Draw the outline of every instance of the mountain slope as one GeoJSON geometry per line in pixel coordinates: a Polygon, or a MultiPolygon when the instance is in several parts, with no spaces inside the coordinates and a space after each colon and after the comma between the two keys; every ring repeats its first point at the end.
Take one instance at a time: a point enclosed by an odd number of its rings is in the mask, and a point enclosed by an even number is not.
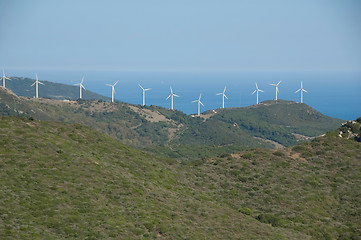
{"type": "Polygon", "coordinates": [[[159,238],[164,239],[209,239],[238,238],[277,239],[282,238],[305,239],[307,235],[291,230],[274,227],[260,222],[253,218],[231,208],[226,204],[199,193],[200,187],[194,187],[182,181],[182,176],[188,168],[170,159],[156,157],[123,145],[116,140],[80,125],[71,125],[59,123],[32,121],[10,117],[0,118],[0,164],[1,168],[0,175],[0,239],[30,239],[34,238],[65,239],[73,238],[88,239],[103,239],[107,238],[128,239],[159,238]]]}
{"type": "MultiPolygon", "coordinates": [[[[79,98],[79,86],[74,86],[58,83],[47,81],[39,80],[45,85],[39,85],[39,97],[44,98],[54,99],[61,100],[67,99],[68,100],[75,100],[79,98]]],[[[29,97],[31,98],[35,96],[35,87],[30,86],[36,81],[33,79],[27,78],[11,77],[11,81],[6,81],[6,87],[19,96],[29,97]]],[[[82,90],[83,99],[104,100],[108,101],[111,99],[88,90],[82,90]]]]}
{"type": "Polygon", "coordinates": [[[2,117],[0,121],[0,182],[0,238],[7,239],[51,238],[63,239],[76,238],[98,239],[102,238],[131,239],[157,238],[166,239],[359,239],[361,235],[360,215],[361,211],[361,164],[359,156],[361,143],[346,137],[339,137],[339,131],[331,132],[323,137],[278,151],[255,149],[231,155],[225,154],[219,157],[199,160],[181,164],[169,158],[160,158],[123,145],[114,139],[83,126],[50,122],[34,121],[12,117],[2,117]]]}
{"type": "Polygon", "coordinates": [[[236,152],[246,149],[258,147],[290,146],[297,143],[322,134],[329,130],[337,129],[343,120],[331,118],[321,114],[306,105],[292,102],[282,101],[263,103],[259,105],[242,108],[220,109],[215,112],[211,111],[204,113],[200,117],[187,115],[179,111],[174,111],[155,106],[141,106],[118,102],[114,103],[99,101],[78,100],[74,101],[64,101],[39,98],[39,99],[19,97],[0,87],[0,115],[22,115],[42,120],[49,120],[73,123],[80,123],[118,138],[124,143],[141,148],[145,148],[153,152],[183,159],[209,157],[231,152],[236,152]]]}

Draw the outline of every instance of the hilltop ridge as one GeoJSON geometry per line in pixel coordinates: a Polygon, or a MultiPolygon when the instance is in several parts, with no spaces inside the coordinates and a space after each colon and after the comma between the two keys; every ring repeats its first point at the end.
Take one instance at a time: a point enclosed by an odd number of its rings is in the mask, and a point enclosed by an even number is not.
{"type": "MultiPolygon", "coordinates": [[[[57,83],[45,80],[40,80],[44,85],[39,86],[39,97],[44,98],[60,100],[77,100],[79,97],[79,87],[60,83],[57,83]]],[[[17,95],[31,98],[35,96],[35,88],[30,86],[35,80],[30,78],[18,77],[10,77],[11,81],[7,81],[7,86],[5,86],[17,95]]],[[[83,90],[83,99],[101,100],[108,101],[111,99],[101,95],[88,90],[83,90]]]]}
{"type": "Polygon", "coordinates": [[[239,151],[250,148],[261,147],[271,148],[275,146],[289,146],[322,134],[339,127],[343,120],[327,117],[306,105],[287,101],[267,102],[254,106],[240,108],[220,109],[203,113],[200,117],[187,115],[179,111],[175,111],[155,106],[146,106],[134,105],[121,102],[112,103],[99,100],[83,100],[69,101],[38,98],[40,99],[22,97],[18,97],[0,88],[0,115],[10,115],[32,117],[36,119],[66,122],[71,123],[80,123],[110,135],[117,138],[126,144],[149,150],[155,153],[181,158],[198,158],[215,156],[224,153],[239,151]]]}

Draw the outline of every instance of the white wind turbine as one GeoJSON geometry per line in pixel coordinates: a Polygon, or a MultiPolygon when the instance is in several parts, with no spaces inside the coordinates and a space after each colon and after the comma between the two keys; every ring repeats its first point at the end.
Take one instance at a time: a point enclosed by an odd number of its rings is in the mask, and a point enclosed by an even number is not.
{"type": "Polygon", "coordinates": [[[200,105],[204,106],[202,102],[200,101],[201,97],[201,95],[200,93],[199,99],[192,101],[192,103],[197,102],[198,102],[198,116],[200,116],[200,105]]]}
{"type": "Polygon", "coordinates": [[[259,89],[257,83],[255,83],[256,87],[256,90],[251,94],[254,95],[252,94],[257,93],[257,105],[259,103],[258,98],[259,100],[258,93],[260,92],[264,92],[264,91],[259,89]]]}
{"type": "Polygon", "coordinates": [[[82,87],[85,91],[86,90],[84,86],[83,85],[84,77],[82,77],[82,79],[80,83],[74,84],[75,85],[79,85],[80,91],[80,97],[78,98],[82,99],[82,87]]]}
{"type": "Polygon", "coordinates": [[[220,93],[216,94],[217,95],[222,95],[222,108],[224,108],[225,97],[228,101],[228,97],[225,95],[226,87],[225,85],[224,91],[220,93]]]}
{"type": "Polygon", "coordinates": [[[11,80],[11,79],[5,76],[5,73],[3,68],[3,76],[2,77],[3,85],[2,85],[5,89],[5,81],[7,80],[11,80]]]}
{"type": "Polygon", "coordinates": [[[179,96],[173,93],[171,85],[170,88],[171,94],[165,99],[168,100],[171,96],[171,110],[173,110],[173,97],[176,96],[174,97],[179,97],[179,96]]]}
{"type": "Polygon", "coordinates": [[[275,100],[277,100],[277,95],[279,91],[278,86],[281,82],[280,80],[277,84],[270,84],[270,85],[275,86],[276,91],[275,89],[276,92],[276,95],[275,100]]]}
{"type": "Polygon", "coordinates": [[[31,86],[31,87],[34,86],[35,83],[36,89],[36,96],[34,97],[38,98],[38,91],[39,93],[38,88],[38,84],[44,85],[46,84],[44,84],[38,80],[38,76],[36,73],[36,80],[31,86]]]}
{"type": "Polygon", "coordinates": [[[151,88],[145,89],[139,84],[138,83],[139,86],[142,90],[143,102],[142,104],[144,107],[145,103],[145,92],[149,90],[151,90],[151,88]]]}
{"type": "Polygon", "coordinates": [[[112,88],[112,98],[111,102],[115,102],[114,101],[115,87],[114,89],[115,85],[119,82],[118,81],[112,85],[108,84],[105,84],[105,85],[113,87],[112,88]]]}
{"type": "Polygon", "coordinates": [[[299,92],[300,90],[301,94],[301,103],[303,103],[303,92],[309,93],[304,89],[303,90],[302,80],[301,82],[301,88],[296,91],[295,93],[299,92]]]}

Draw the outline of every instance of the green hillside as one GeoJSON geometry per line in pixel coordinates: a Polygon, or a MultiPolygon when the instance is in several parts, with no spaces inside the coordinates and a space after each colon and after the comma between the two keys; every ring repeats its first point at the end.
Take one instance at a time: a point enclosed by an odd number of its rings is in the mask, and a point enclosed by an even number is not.
{"type": "Polygon", "coordinates": [[[238,152],[247,149],[261,147],[272,148],[276,147],[291,146],[301,141],[308,140],[312,137],[318,136],[329,130],[337,129],[344,120],[327,117],[323,115],[306,105],[284,101],[272,101],[253,106],[242,108],[219,109],[215,112],[211,111],[205,113],[200,116],[190,116],[178,111],[174,111],[155,106],[141,106],[118,102],[114,103],[102,101],[79,100],[75,101],[67,101],[39,98],[39,99],[19,97],[5,89],[0,88],[0,116],[14,115],[19,116],[33,117],[40,120],[48,120],[82,124],[117,138],[126,144],[168,156],[186,160],[190,158],[207,158],[217,156],[226,153],[238,152]]]}
{"type": "Polygon", "coordinates": [[[361,201],[361,164],[359,156],[361,144],[348,136],[339,137],[339,132],[332,132],[323,137],[282,150],[257,149],[184,163],[180,163],[170,158],[163,158],[148,154],[122,144],[117,140],[81,125],[29,120],[25,118],[1,117],[0,122],[0,202],[0,239],[73,239],[103,239],[107,238],[120,239],[359,239],[361,235],[360,229],[361,201]]]}
{"type": "MultiPolygon", "coordinates": [[[[79,86],[74,86],[46,81],[39,79],[45,85],[39,85],[39,97],[44,98],[54,99],[61,100],[67,99],[68,100],[75,100],[79,98],[79,86]]],[[[31,86],[35,81],[35,79],[15,77],[11,77],[11,81],[6,81],[6,87],[17,95],[31,98],[35,96],[35,86],[31,87],[31,86]]],[[[82,90],[83,95],[82,97],[83,99],[104,100],[109,101],[110,98],[100,95],[88,90],[82,90]]]]}

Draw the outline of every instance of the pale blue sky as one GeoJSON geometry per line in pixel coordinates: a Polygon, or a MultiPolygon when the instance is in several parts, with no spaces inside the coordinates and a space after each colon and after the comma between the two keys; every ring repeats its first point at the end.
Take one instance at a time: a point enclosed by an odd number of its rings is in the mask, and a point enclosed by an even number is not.
{"type": "Polygon", "coordinates": [[[208,70],[278,70],[361,69],[361,0],[355,0],[226,0],[149,0],[107,1],[69,0],[50,1],[42,0],[0,0],[0,68],[11,69],[45,69],[104,70],[140,69],[169,70],[197,69],[208,70]]]}

